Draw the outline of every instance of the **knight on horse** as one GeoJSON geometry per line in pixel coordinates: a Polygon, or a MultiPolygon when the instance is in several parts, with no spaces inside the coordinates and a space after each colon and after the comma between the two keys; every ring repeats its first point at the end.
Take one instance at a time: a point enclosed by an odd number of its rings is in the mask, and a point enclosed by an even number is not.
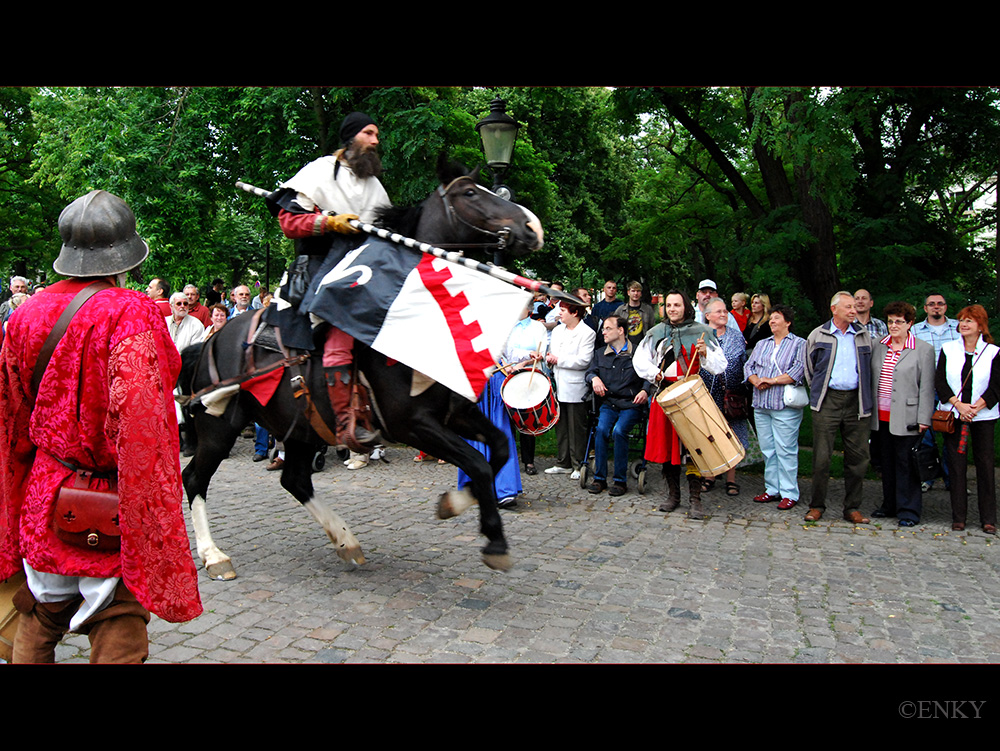
{"type": "Polygon", "coordinates": [[[242,426],[253,420],[284,441],[285,455],[280,482],[323,527],[342,560],[364,563],[360,544],[344,521],[315,495],[311,477],[316,446],[341,444],[360,452],[381,438],[410,445],[453,463],[471,478],[470,488],[441,494],[437,516],[447,520],[478,504],[485,565],[506,571],[511,564],[492,480],[509,455],[504,435],[475,406],[504,343],[533,289],[549,290],[541,283],[441,248],[504,248],[516,258],[542,246],[543,235],[539,219],[526,208],[502,198],[477,183],[477,173],[442,157],[438,165],[439,187],[417,206],[392,207],[378,179],[378,128],[366,114],[354,112],[344,119],[339,133],[345,147],[308,164],[273,193],[239,182],[237,186],[266,199],[287,237],[295,239],[297,254],[272,304],[258,316],[237,316],[199,350],[188,349],[182,379],[197,436],[196,454],[183,473],[199,555],[211,577],[226,580],[236,576],[232,561],[211,538],[206,499],[211,477],[232,448],[242,426]],[[489,460],[466,441],[482,441],[490,448],[489,460]],[[313,353],[321,350],[323,369],[311,367],[313,353]],[[380,434],[362,418],[377,419],[380,434]],[[330,400],[310,397],[326,390],[330,400]],[[360,372],[372,396],[361,386],[360,372]]]}
{"type": "MultiPolygon", "coordinates": [[[[308,163],[268,199],[275,212],[284,235],[296,241],[297,255],[309,266],[306,256],[314,262],[325,258],[336,236],[360,234],[349,222],[351,218],[373,223],[379,210],[392,206],[378,178],[383,168],[377,152],[379,128],[367,114],[352,111],[342,122],[339,132],[342,147],[332,154],[308,163]]],[[[354,338],[338,327],[331,326],[325,337],[322,359],[330,401],[336,414],[336,439],[356,452],[367,453],[380,441],[368,418],[371,410],[361,409],[355,412],[357,424],[351,434],[351,397],[355,382],[352,373],[354,338]]],[[[304,286],[305,280],[286,277],[278,296],[275,319],[279,319],[283,310],[296,308],[301,299],[289,290],[289,282],[304,286]]],[[[319,326],[324,322],[312,314],[312,326],[319,326]]],[[[282,322],[286,330],[293,318],[285,315],[282,322]]],[[[366,400],[365,390],[361,388],[356,390],[361,400],[366,400]]]]}

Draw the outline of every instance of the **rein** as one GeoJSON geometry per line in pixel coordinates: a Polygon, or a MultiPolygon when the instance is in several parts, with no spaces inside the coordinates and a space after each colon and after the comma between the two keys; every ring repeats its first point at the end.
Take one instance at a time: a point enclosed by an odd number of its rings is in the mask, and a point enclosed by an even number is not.
{"type": "Polygon", "coordinates": [[[454,229],[458,223],[483,234],[498,238],[495,242],[473,243],[441,243],[438,247],[453,248],[467,248],[471,247],[505,249],[510,235],[510,230],[505,228],[495,232],[477,226],[462,218],[449,199],[448,193],[457,182],[464,181],[470,181],[476,189],[481,189],[479,185],[468,176],[459,176],[450,182],[447,186],[439,185],[436,192],[441,198],[450,227],[454,229]]]}

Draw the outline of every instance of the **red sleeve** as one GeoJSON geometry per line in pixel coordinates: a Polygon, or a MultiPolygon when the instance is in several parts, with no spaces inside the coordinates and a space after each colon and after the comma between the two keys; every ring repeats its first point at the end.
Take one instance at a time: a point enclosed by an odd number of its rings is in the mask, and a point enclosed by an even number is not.
{"type": "Polygon", "coordinates": [[[21,553],[18,541],[18,521],[35,449],[29,438],[29,423],[31,411],[31,401],[24,392],[17,351],[13,351],[14,341],[8,338],[0,353],[0,416],[0,439],[2,447],[0,451],[0,491],[5,497],[0,504],[0,581],[21,569],[21,553]]]}
{"type": "Polygon", "coordinates": [[[325,217],[317,211],[313,213],[294,213],[281,208],[278,216],[279,224],[285,236],[292,239],[300,239],[324,234],[326,228],[325,217]]]}
{"type": "Polygon", "coordinates": [[[188,621],[202,612],[195,570],[183,516],[177,428],[172,389],[180,359],[165,332],[144,331],[120,341],[112,352],[108,368],[109,399],[106,434],[116,446],[118,455],[119,516],[122,535],[121,565],[124,582],[145,607],[169,622],[188,621]]]}

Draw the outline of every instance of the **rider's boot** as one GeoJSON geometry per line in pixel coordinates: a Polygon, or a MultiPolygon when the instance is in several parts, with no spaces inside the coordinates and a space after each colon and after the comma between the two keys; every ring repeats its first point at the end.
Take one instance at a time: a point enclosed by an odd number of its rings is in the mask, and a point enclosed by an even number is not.
{"type": "Polygon", "coordinates": [[[355,390],[351,375],[351,366],[337,366],[324,368],[330,401],[336,416],[336,436],[338,441],[358,453],[368,454],[382,439],[371,423],[371,410],[365,389],[360,383],[355,390]],[[356,395],[352,405],[352,394],[356,395]]]}

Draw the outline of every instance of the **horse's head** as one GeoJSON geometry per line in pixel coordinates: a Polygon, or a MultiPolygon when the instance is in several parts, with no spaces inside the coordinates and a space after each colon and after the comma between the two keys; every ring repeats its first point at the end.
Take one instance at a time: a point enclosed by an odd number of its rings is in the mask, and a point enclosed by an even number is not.
{"type": "Polygon", "coordinates": [[[434,244],[467,245],[470,251],[481,248],[490,253],[501,242],[509,256],[520,257],[543,245],[543,230],[537,217],[523,206],[503,199],[477,182],[478,168],[470,173],[464,166],[441,157],[438,163],[438,176],[441,182],[436,192],[425,201],[418,239],[434,244]]]}

